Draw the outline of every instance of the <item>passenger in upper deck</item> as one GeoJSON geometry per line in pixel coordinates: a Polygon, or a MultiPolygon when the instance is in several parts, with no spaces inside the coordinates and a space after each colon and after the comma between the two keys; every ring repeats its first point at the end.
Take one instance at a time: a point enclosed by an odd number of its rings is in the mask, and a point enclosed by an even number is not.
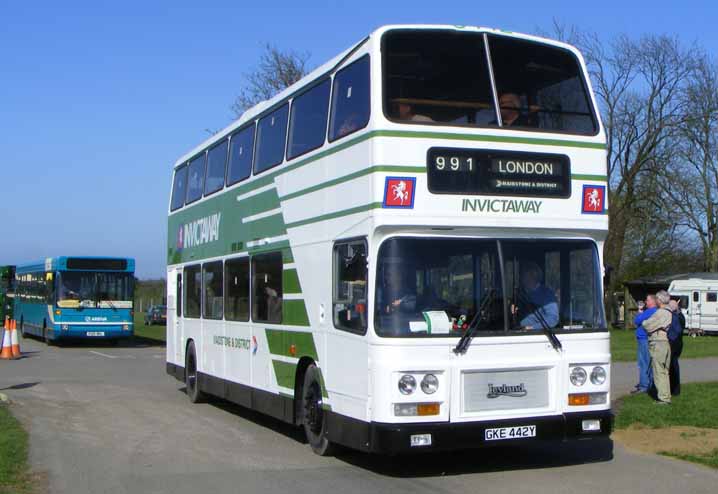
{"type": "Polygon", "coordinates": [[[512,313],[519,318],[519,325],[525,329],[542,329],[541,318],[551,329],[558,324],[559,318],[558,303],[553,291],[541,283],[543,275],[541,268],[534,262],[529,262],[522,266],[521,281],[518,297],[517,304],[512,305],[512,313]]]}
{"type": "Polygon", "coordinates": [[[404,102],[399,102],[394,105],[395,110],[394,113],[396,119],[415,122],[434,122],[434,119],[428,116],[415,113],[414,109],[411,104],[404,102]]]}
{"type": "Polygon", "coordinates": [[[501,95],[499,99],[499,103],[502,121],[503,126],[534,126],[530,121],[530,117],[520,111],[521,105],[520,97],[516,93],[506,92],[501,95]]]}

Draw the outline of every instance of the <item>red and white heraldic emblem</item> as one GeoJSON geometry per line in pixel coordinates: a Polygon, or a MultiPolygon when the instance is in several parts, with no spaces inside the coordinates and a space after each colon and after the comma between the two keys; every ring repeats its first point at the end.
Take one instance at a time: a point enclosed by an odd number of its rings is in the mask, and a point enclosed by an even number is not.
{"type": "Polygon", "coordinates": [[[413,208],[415,187],[415,177],[386,177],[383,207],[388,208],[413,208]]]}
{"type": "Polygon", "coordinates": [[[584,185],[583,190],[583,201],[582,212],[591,214],[602,213],[605,211],[605,194],[606,190],[605,186],[584,185]]]}

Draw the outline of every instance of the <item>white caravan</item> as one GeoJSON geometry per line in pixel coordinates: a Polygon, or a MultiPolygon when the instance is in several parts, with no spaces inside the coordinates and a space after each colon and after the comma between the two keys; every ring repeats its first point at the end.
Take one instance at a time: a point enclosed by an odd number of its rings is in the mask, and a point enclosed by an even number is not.
{"type": "Polygon", "coordinates": [[[686,278],[673,280],[670,285],[668,291],[672,297],[681,299],[681,306],[686,319],[687,329],[694,331],[701,331],[705,333],[718,333],[718,273],[697,273],[686,278]]]}
{"type": "Polygon", "coordinates": [[[541,38],[479,27],[414,25],[382,27],[273,98],[247,111],[240,119],[176,160],[168,215],[168,282],[167,371],[185,384],[191,402],[213,394],[303,427],[313,452],[329,455],[335,443],[375,453],[442,450],[551,439],[606,437],[611,432],[609,339],[602,301],[602,251],[608,228],[607,207],[606,140],[580,53],[571,46],[541,38]]]}

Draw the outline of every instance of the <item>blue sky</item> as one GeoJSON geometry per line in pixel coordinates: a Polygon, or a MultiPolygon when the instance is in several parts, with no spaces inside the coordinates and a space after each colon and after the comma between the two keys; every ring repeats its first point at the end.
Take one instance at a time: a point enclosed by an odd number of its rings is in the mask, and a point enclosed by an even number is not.
{"type": "Polygon", "coordinates": [[[163,277],[165,267],[167,207],[171,165],[179,156],[207,137],[206,129],[220,129],[232,121],[229,107],[243,84],[243,75],[256,64],[264,43],[311,52],[311,66],[321,64],[380,25],[391,23],[442,23],[489,26],[524,32],[550,29],[552,19],[598,33],[607,39],[618,34],[668,33],[704,46],[711,54],[718,54],[718,5],[708,1],[660,2],[652,1],[552,2],[404,1],[316,2],[154,2],[144,1],[96,2],[0,2],[0,221],[0,264],[10,264],[53,255],[112,255],[136,257],[138,277],[163,277]]]}

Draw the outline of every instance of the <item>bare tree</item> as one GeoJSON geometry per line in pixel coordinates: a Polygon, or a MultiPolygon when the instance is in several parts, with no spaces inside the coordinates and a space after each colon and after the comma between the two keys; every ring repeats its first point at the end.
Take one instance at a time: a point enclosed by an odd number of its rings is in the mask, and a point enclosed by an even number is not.
{"type": "Polygon", "coordinates": [[[713,272],[718,271],[718,67],[705,56],[698,56],[696,67],[685,94],[686,114],[680,129],[680,133],[672,144],[669,165],[656,171],[662,179],[663,197],[672,210],[676,211],[676,223],[698,237],[703,251],[704,269],[713,272]]]}
{"type": "Polygon", "coordinates": [[[665,36],[648,36],[636,41],[622,35],[607,45],[595,35],[583,35],[578,44],[582,48],[601,110],[608,141],[609,201],[610,228],[604,251],[605,263],[620,272],[627,236],[633,218],[645,205],[651,191],[641,187],[643,175],[652,173],[658,162],[665,162],[666,142],[679,131],[685,112],[685,100],[682,96],[694,68],[693,56],[676,39],[665,36]]]}
{"type": "Polygon", "coordinates": [[[299,80],[308,72],[306,65],[311,55],[307,52],[283,51],[270,44],[266,44],[257,66],[253,71],[246,73],[244,77],[246,82],[245,86],[232,104],[231,109],[238,119],[245,111],[260,102],[269,99],[299,80]]]}

